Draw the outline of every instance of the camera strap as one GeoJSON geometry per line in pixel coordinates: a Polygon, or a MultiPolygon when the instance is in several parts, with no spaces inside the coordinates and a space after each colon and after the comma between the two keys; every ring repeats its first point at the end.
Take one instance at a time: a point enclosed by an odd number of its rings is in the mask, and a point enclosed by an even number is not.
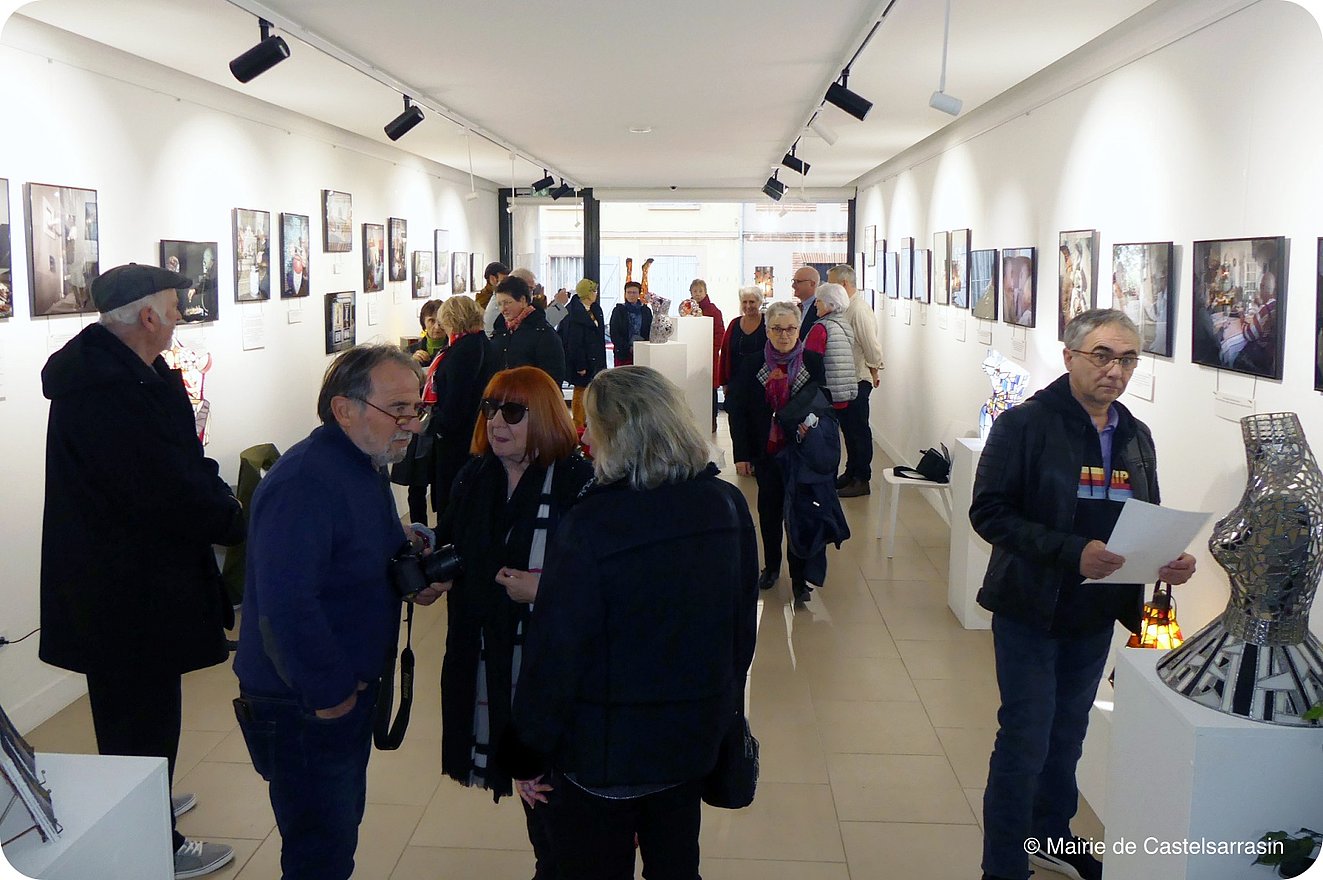
{"type": "Polygon", "coordinates": [[[415,658],[411,643],[414,603],[406,601],[406,645],[399,656],[400,680],[400,698],[398,711],[392,723],[391,715],[394,698],[394,686],[396,661],[392,650],[382,680],[375,709],[373,736],[375,746],[380,750],[397,750],[402,743],[409,722],[413,697],[415,658]]]}

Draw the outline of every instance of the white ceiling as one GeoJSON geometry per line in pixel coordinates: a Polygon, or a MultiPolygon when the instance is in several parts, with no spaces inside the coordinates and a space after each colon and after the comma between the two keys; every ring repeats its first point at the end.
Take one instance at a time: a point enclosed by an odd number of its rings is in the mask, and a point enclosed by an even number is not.
{"type": "MultiPolygon", "coordinates": [[[[38,0],[20,9],[21,14],[385,143],[382,126],[402,109],[400,94],[308,45],[327,44],[407,90],[425,106],[444,108],[521,154],[513,174],[520,187],[541,176],[542,162],[582,187],[757,189],[794,139],[843,65],[888,3],[878,0],[661,0],[648,4],[619,0],[452,0],[157,0],[38,0]],[[230,77],[227,62],[258,40],[255,12],[271,18],[291,45],[292,57],[245,86],[230,77]],[[651,126],[650,134],[631,134],[630,126],[651,126]]],[[[813,164],[806,183],[814,187],[843,187],[952,120],[926,103],[939,78],[945,4],[940,0],[897,0],[852,69],[849,86],[876,105],[863,124],[829,105],[821,116],[840,137],[834,147],[809,134],[800,144],[799,155],[813,164]]],[[[966,113],[1145,8],[1152,0],[953,0],[947,92],[963,100],[966,113]]],[[[463,171],[469,169],[464,128],[433,112],[397,146],[463,171]]],[[[511,184],[508,149],[476,136],[472,138],[474,173],[503,187],[511,184]]],[[[785,170],[781,179],[797,186],[798,176],[785,170]]]]}

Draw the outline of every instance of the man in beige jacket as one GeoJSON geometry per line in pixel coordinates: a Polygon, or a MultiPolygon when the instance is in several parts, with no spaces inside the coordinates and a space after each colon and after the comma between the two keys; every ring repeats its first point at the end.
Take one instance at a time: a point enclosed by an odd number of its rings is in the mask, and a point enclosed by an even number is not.
{"type": "Polygon", "coordinates": [[[869,302],[857,292],[855,270],[847,265],[836,265],[828,271],[828,282],[843,285],[850,299],[846,317],[854,332],[853,353],[859,388],[858,394],[840,414],[840,423],[846,451],[846,467],[836,484],[839,496],[844,498],[870,495],[871,465],[873,453],[871,428],[869,422],[869,399],[871,390],[879,385],[879,372],[883,367],[883,355],[877,333],[876,319],[869,302]]]}

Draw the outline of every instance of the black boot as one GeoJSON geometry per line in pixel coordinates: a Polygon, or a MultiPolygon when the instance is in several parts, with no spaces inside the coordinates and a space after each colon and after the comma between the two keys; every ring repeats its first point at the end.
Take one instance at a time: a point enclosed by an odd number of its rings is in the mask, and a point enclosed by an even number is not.
{"type": "Polygon", "coordinates": [[[764,591],[772,588],[779,577],[779,569],[775,569],[771,567],[765,567],[761,573],[758,582],[759,589],[764,591]]]}

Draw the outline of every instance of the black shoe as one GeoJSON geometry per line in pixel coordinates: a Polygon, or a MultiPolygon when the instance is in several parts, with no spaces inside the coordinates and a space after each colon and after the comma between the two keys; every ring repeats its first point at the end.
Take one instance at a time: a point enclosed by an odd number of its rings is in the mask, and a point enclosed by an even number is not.
{"type": "Polygon", "coordinates": [[[779,576],[779,570],[769,567],[762,569],[758,582],[758,586],[760,590],[769,590],[774,586],[779,576]]]}
{"type": "Polygon", "coordinates": [[[803,604],[810,600],[811,592],[811,587],[805,582],[800,581],[792,583],[792,588],[795,604],[803,604]]]}
{"type": "Polygon", "coordinates": [[[1042,848],[1029,854],[1029,860],[1034,866],[1058,873],[1074,880],[1102,880],[1102,864],[1091,853],[1090,843],[1080,838],[1076,837],[1068,840],[1057,839],[1050,842],[1057,846],[1048,847],[1049,840],[1042,840],[1042,848]]]}
{"type": "Polygon", "coordinates": [[[871,488],[868,482],[860,480],[853,480],[845,487],[838,489],[838,497],[843,498],[848,498],[864,496],[871,494],[871,488]]]}
{"type": "Polygon", "coordinates": [[[835,482],[835,488],[838,490],[842,489],[849,485],[854,480],[849,474],[848,472],[840,475],[835,482]]]}

